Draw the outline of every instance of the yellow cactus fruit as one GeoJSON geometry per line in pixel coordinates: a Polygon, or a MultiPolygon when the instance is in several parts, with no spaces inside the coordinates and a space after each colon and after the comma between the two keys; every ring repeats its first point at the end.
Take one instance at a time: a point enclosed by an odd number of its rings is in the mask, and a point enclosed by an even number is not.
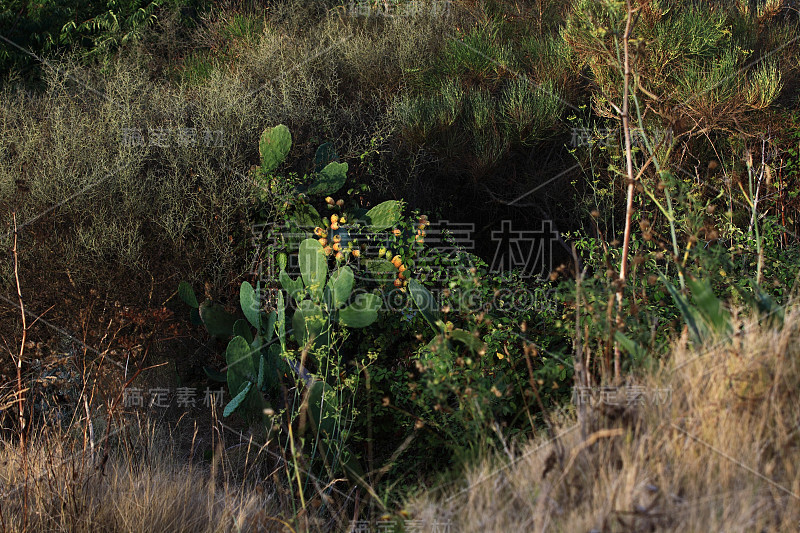
{"type": "Polygon", "coordinates": [[[332,249],[330,246],[325,246],[324,249],[323,249],[326,256],[330,256],[333,250],[332,249]]]}
{"type": "Polygon", "coordinates": [[[335,259],[338,261],[342,261],[344,258],[344,256],[341,252],[337,252],[335,256],[335,259]]]}
{"type": "Polygon", "coordinates": [[[396,278],[394,281],[394,286],[399,288],[400,287],[402,286],[402,281],[400,278],[396,278]]]}
{"type": "Polygon", "coordinates": [[[332,197],[329,196],[325,198],[326,203],[329,204],[334,204],[334,201],[332,197]]]}
{"type": "Polygon", "coordinates": [[[332,247],[335,252],[336,250],[338,253],[341,249],[341,244],[337,242],[338,243],[334,243],[332,247]]]}
{"type": "Polygon", "coordinates": [[[357,258],[360,257],[361,251],[357,249],[353,249],[355,250],[352,250],[352,255],[357,258]]]}
{"type": "Polygon", "coordinates": [[[399,237],[401,234],[402,233],[400,229],[396,228],[392,230],[394,235],[399,237]]]}
{"type": "Polygon", "coordinates": [[[399,268],[402,264],[402,260],[400,256],[396,255],[391,259],[391,263],[397,268],[399,268]]]}
{"type": "Polygon", "coordinates": [[[344,204],[344,200],[342,199],[340,199],[336,201],[336,205],[340,207],[342,207],[344,204]]]}
{"type": "Polygon", "coordinates": [[[337,230],[339,229],[339,225],[337,224],[338,223],[332,222],[330,227],[331,227],[332,230],[337,230]]]}
{"type": "Polygon", "coordinates": [[[339,221],[341,225],[342,224],[346,224],[347,220],[345,216],[342,216],[339,221]]]}
{"type": "Polygon", "coordinates": [[[402,264],[401,264],[397,267],[399,271],[400,273],[401,271],[401,273],[407,270],[406,266],[402,264]]]}
{"type": "Polygon", "coordinates": [[[337,223],[339,219],[338,215],[334,214],[332,214],[330,218],[331,222],[331,224],[335,224],[337,223]]]}
{"type": "Polygon", "coordinates": [[[338,234],[333,237],[333,242],[338,243],[341,241],[341,236],[338,234]]]}
{"type": "Polygon", "coordinates": [[[319,227],[315,227],[314,232],[316,236],[321,236],[325,234],[325,230],[323,228],[319,227]]]}
{"type": "Polygon", "coordinates": [[[320,244],[324,247],[325,246],[329,243],[328,242],[326,238],[323,238],[319,239],[320,244]]]}

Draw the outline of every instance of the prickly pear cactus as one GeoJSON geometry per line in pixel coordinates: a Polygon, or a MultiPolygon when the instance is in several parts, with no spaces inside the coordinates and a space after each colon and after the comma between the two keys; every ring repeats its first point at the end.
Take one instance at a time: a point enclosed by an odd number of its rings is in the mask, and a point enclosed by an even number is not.
{"type": "Polygon", "coordinates": [[[401,202],[394,200],[389,200],[381,203],[366,212],[365,217],[372,231],[382,231],[395,225],[401,220],[402,206],[401,202]]]}
{"type": "Polygon", "coordinates": [[[358,294],[352,304],[345,308],[339,311],[338,321],[341,325],[353,328],[363,328],[369,326],[377,320],[377,312],[381,305],[381,299],[377,294],[358,294]]]}
{"type": "Polygon", "coordinates": [[[348,168],[348,163],[343,163],[331,162],[324,167],[318,174],[316,178],[308,188],[307,194],[323,195],[329,195],[333,194],[342,188],[346,180],[346,176],[348,168]]]}
{"type": "Polygon", "coordinates": [[[292,144],[291,135],[288,128],[284,125],[280,125],[264,130],[259,141],[259,151],[261,159],[261,169],[266,174],[272,173],[279,165],[285,161],[292,144]]]}
{"type": "Polygon", "coordinates": [[[223,416],[227,417],[242,405],[246,405],[251,414],[257,414],[264,401],[260,391],[264,378],[264,362],[260,355],[257,358],[259,362],[257,367],[254,363],[254,351],[244,337],[236,335],[229,343],[226,352],[228,390],[232,399],[224,408],[223,416]]]}
{"type": "Polygon", "coordinates": [[[327,258],[321,244],[315,239],[306,239],[300,244],[298,260],[303,283],[314,299],[318,301],[322,300],[322,293],[328,273],[327,258]]]}
{"type": "Polygon", "coordinates": [[[210,335],[223,339],[230,337],[233,333],[233,327],[237,319],[236,316],[228,312],[220,305],[207,300],[199,305],[199,314],[202,321],[210,335]]]}
{"type": "Polygon", "coordinates": [[[303,241],[300,246],[299,257],[301,276],[294,281],[283,269],[278,277],[282,286],[298,303],[298,308],[294,315],[292,322],[295,338],[302,347],[312,338],[323,336],[330,322],[335,322],[347,327],[360,328],[367,327],[376,321],[381,303],[380,297],[374,294],[358,294],[352,303],[346,307],[342,308],[350,299],[353,290],[355,275],[349,266],[338,267],[328,275],[328,260],[319,241],[311,238],[303,241]]]}
{"type": "Polygon", "coordinates": [[[325,142],[317,148],[315,155],[314,162],[315,163],[314,170],[315,172],[319,172],[331,162],[337,160],[338,156],[336,150],[331,142],[325,142]]]}

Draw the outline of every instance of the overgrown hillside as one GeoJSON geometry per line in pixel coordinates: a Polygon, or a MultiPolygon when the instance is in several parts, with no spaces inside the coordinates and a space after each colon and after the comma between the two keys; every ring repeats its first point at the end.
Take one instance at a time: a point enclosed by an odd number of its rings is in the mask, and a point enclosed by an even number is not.
{"type": "Polygon", "coordinates": [[[784,320],[733,319],[734,336],[708,338],[704,346],[692,346],[686,337],[676,344],[668,363],[626,384],[623,394],[604,395],[599,389],[586,394],[588,414],[583,425],[570,415],[558,418],[550,429],[512,452],[495,456],[467,470],[462,481],[443,488],[434,486],[414,498],[407,509],[426,523],[450,523],[453,531],[557,530],[568,531],[790,531],[798,526],[800,487],[797,405],[800,393],[798,367],[798,314],[792,307],[784,320]]]}
{"type": "Polygon", "coordinates": [[[0,527],[14,531],[114,529],[257,530],[358,530],[471,529],[642,530],[787,529],[799,488],[790,465],[799,423],[787,414],[797,385],[789,356],[797,323],[792,310],[800,272],[798,229],[800,205],[800,7],[793,0],[535,0],[344,0],[31,2],[0,0],[0,244],[6,252],[0,266],[0,407],[7,468],[0,489],[10,502],[0,510],[0,527]],[[464,486],[503,457],[515,464],[488,485],[464,486]],[[135,507],[129,491],[146,484],[150,510],[135,507]],[[668,392],[670,402],[641,406],[641,398],[668,392]],[[578,423],[563,439],[543,441],[578,423]]]}

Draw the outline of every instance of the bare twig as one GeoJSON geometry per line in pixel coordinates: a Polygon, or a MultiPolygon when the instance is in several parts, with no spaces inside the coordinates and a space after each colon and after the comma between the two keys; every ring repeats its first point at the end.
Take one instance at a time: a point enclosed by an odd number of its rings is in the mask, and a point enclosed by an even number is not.
{"type": "MultiPolygon", "coordinates": [[[[633,11],[629,0],[627,0],[627,13],[625,31],[623,36],[624,74],[623,100],[621,114],[625,147],[627,178],[627,195],[625,221],[622,254],[617,292],[617,325],[620,326],[621,318],[622,292],[627,276],[633,206],[633,198],[635,181],[633,170],[629,115],[630,100],[629,87],[631,75],[629,41],[631,31],[633,11]]],[[[615,342],[614,355],[614,383],[619,384],[621,377],[620,350],[618,344],[615,342]]]]}
{"type": "Polygon", "coordinates": [[[21,311],[22,325],[23,327],[19,353],[16,362],[17,394],[17,400],[19,423],[19,433],[22,452],[23,466],[25,485],[23,500],[23,530],[27,530],[28,508],[28,467],[27,454],[26,431],[24,412],[25,401],[24,396],[24,390],[22,382],[22,367],[24,356],[24,351],[27,338],[27,324],[19,277],[17,245],[17,238],[18,234],[17,227],[16,214],[14,211],[13,215],[14,235],[12,252],[14,263],[14,271],[18,300],[21,311]]]}

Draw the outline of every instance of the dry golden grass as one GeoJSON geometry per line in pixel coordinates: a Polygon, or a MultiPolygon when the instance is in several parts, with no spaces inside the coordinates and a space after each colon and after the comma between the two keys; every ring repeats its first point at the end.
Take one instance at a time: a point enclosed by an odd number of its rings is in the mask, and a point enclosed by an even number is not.
{"type": "Polygon", "coordinates": [[[434,493],[428,490],[409,503],[408,511],[428,524],[450,522],[452,531],[466,532],[549,531],[687,531],[796,531],[800,525],[800,340],[800,309],[788,313],[784,328],[772,328],[755,320],[744,321],[744,329],[728,342],[721,340],[701,351],[686,347],[685,341],[676,345],[671,358],[658,371],[637,381],[649,391],[671,389],[671,401],[657,405],[648,400],[643,406],[625,409],[626,401],[617,413],[594,406],[589,412],[584,433],[573,415],[563,422],[559,431],[563,452],[545,437],[530,442],[511,459],[491,458],[469,471],[462,486],[434,493]]]}
{"type": "Polygon", "coordinates": [[[105,448],[99,444],[92,448],[80,433],[71,435],[54,430],[41,434],[29,444],[27,458],[27,484],[23,456],[17,442],[0,441],[0,530],[12,532],[24,531],[117,532],[163,532],[292,531],[279,517],[275,497],[257,486],[245,486],[227,481],[221,467],[193,466],[176,448],[169,436],[141,422],[116,434],[107,461],[103,461],[105,448]]]}
{"type": "MultiPolygon", "coordinates": [[[[421,492],[405,508],[423,527],[450,523],[450,532],[546,531],[794,531],[800,523],[800,335],[800,308],[789,311],[782,328],[752,319],[737,322],[733,339],[720,339],[702,351],[687,346],[684,338],[660,369],[635,381],[646,392],[643,404],[613,408],[596,403],[589,409],[584,430],[573,415],[562,416],[557,441],[541,436],[506,457],[493,457],[470,469],[455,487],[421,492]],[[652,392],[670,390],[669,402],[654,403],[652,392]]],[[[13,439],[0,440],[0,529],[6,531],[266,531],[339,530],[348,520],[312,520],[319,528],[293,513],[286,499],[267,484],[243,483],[240,479],[251,479],[236,446],[229,447],[212,466],[196,458],[191,460],[177,438],[144,422],[130,423],[112,438],[108,459],[104,462],[103,419],[97,420],[91,437],[88,425],[74,424],[71,431],[42,430],[30,442],[27,458],[27,505],[25,501],[26,472],[20,447],[13,439]]]]}

